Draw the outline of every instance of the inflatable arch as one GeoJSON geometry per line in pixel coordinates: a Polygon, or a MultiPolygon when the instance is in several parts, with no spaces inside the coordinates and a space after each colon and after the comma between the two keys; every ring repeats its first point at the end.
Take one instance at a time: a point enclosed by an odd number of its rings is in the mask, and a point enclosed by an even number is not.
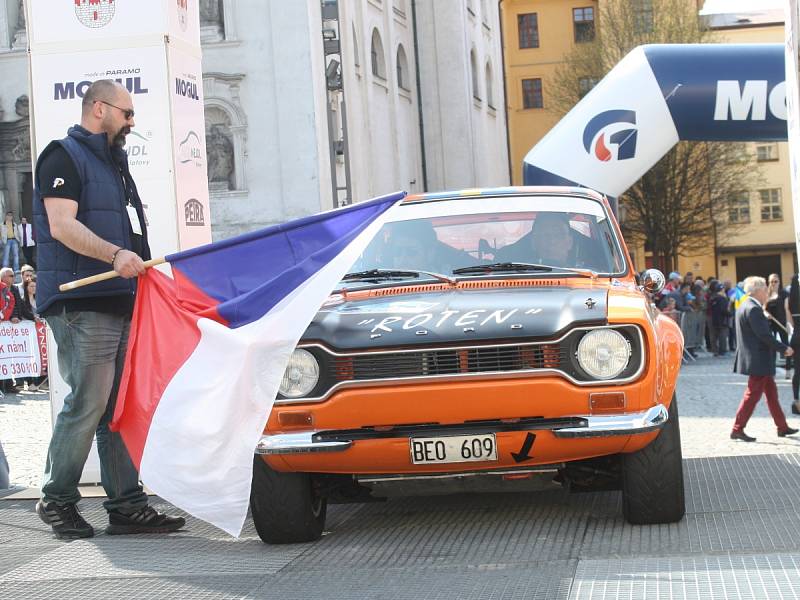
{"type": "Polygon", "coordinates": [[[526,185],[577,185],[591,188],[617,198],[639,179],[679,141],[787,141],[785,66],[785,47],[781,44],[690,44],[686,45],[648,45],[635,48],[531,150],[524,159],[523,180],[526,185]]]}

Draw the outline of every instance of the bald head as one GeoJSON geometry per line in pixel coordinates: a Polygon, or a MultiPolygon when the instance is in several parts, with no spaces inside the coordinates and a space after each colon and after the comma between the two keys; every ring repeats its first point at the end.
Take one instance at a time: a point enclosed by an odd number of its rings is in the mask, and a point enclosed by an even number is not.
{"type": "Polygon", "coordinates": [[[125,145],[125,137],[134,125],[132,97],[126,88],[118,82],[108,79],[101,79],[91,84],[83,95],[81,125],[92,133],[107,133],[109,144],[121,147],[125,145]]]}
{"type": "Polygon", "coordinates": [[[119,83],[109,79],[103,79],[95,81],[91,84],[84,94],[82,102],[82,115],[86,115],[91,112],[95,102],[100,101],[115,103],[117,95],[122,91],[127,92],[126,88],[119,83]]]}

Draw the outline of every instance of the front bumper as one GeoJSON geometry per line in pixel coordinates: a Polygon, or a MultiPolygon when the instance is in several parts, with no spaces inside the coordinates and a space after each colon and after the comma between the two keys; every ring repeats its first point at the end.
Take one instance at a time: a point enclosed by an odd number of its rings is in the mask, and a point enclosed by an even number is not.
{"type": "Polygon", "coordinates": [[[645,411],[612,415],[594,415],[570,417],[555,419],[523,419],[515,422],[497,421],[450,426],[435,426],[404,427],[386,431],[363,430],[343,432],[331,431],[310,431],[264,435],[257,445],[254,453],[264,455],[280,455],[319,452],[334,452],[348,450],[357,440],[396,438],[407,438],[424,435],[463,435],[467,433],[479,434],[500,431],[516,431],[549,430],[557,438],[582,438],[623,436],[646,433],[662,428],[668,420],[668,411],[664,405],[658,404],[645,411]]]}

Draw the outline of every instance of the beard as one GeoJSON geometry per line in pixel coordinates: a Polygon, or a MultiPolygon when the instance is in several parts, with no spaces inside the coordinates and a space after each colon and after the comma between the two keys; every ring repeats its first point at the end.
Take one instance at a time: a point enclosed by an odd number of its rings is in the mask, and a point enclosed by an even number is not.
{"type": "Polygon", "coordinates": [[[112,145],[121,148],[125,147],[126,141],[126,136],[131,132],[131,128],[127,126],[123,126],[114,136],[112,140],[112,145]]]}

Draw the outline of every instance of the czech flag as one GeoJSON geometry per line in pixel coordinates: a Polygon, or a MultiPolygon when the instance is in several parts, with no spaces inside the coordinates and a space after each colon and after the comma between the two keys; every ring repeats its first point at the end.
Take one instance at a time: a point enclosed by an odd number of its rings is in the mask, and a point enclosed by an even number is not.
{"type": "Polygon", "coordinates": [[[254,452],[269,417],[289,357],[317,310],[387,219],[391,210],[406,194],[398,193],[283,224],[165,257],[172,267],[173,279],[152,268],[140,278],[123,374],[111,428],[119,431],[146,487],[176,506],[238,537],[248,510],[254,452]]]}

